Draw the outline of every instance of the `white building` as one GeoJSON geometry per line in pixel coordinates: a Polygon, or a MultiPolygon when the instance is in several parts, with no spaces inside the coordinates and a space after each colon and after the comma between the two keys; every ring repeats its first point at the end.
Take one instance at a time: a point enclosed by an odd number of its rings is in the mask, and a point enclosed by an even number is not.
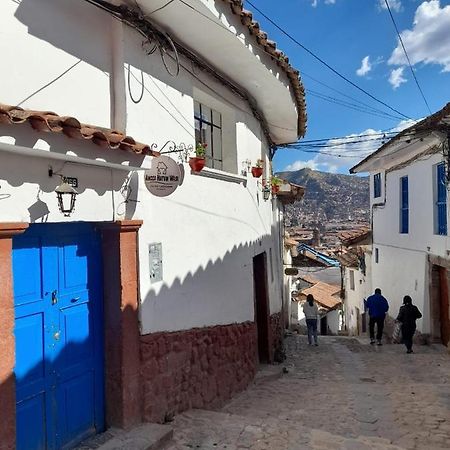
{"type": "Polygon", "coordinates": [[[2,409],[0,440],[3,448],[70,448],[82,439],[109,426],[129,427],[142,421],[157,421],[190,407],[213,407],[248,386],[259,363],[271,361],[283,330],[281,212],[275,196],[264,199],[263,179],[269,180],[274,146],[294,141],[305,132],[304,92],[298,73],[237,0],[190,0],[182,3],[159,0],[118,1],[84,0],[24,0],[1,2],[0,16],[3,74],[0,86],[0,289],[1,320],[0,402],[2,409]],[[164,198],[151,194],[144,183],[144,169],[152,168],[162,176],[171,175],[174,192],[164,198]],[[207,167],[197,174],[190,170],[182,150],[193,148],[198,140],[207,144],[207,167]],[[60,212],[55,189],[65,180],[77,186],[75,209],[66,215],[60,212]],[[263,178],[253,178],[247,169],[259,159],[265,161],[263,178]],[[166,155],[170,159],[157,159],[159,151],[175,151],[166,155]]]}
{"type": "Polygon", "coordinates": [[[342,328],[351,336],[366,333],[368,326],[368,321],[364,302],[373,292],[371,285],[371,269],[372,257],[371,234],[370,230],[363,229],[352,231],[340,233],[340,239],[342,244],[341,251],[338,258],[341,264],[341,268],[342,284],[344,292],[343,306],[344,316],[344,323],[342,328]]]}
{"type": "Polygon", "coordinates": [[[450,243],[448,233],[448,180],[450,104],[447,104],[443,109],[401,132],[378,150],[351,169],[351,173],[370,172],[372,226],[373,234],[371,285],[373,289],[379,287],[390,304],[389,315],[395,319],[405,295],[410,295],[424,317],[416,323],[420,332],[431,337],[431,341],[437,341],[447,345],[450,339],[449,296],[450,243]]]}

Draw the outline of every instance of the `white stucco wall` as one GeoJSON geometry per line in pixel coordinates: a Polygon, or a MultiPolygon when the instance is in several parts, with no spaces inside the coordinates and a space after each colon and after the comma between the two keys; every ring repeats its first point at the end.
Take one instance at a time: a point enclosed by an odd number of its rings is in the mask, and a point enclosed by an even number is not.
{"type": "MultiPolygon", "coordinates": [[[[261,181],[250,176],[229,181],[192,174],[184,162],[185,180],[173,195],[165,198],[154,197],[145,188],[142,171],[126,171],[17,155],[0,151],[0,193],[10,194],[0,204],[0,221],[51,222],[68,221],[109,221],[123,218],[144,220],[139,236],[140,284],[141,305],[140,312],[142,333],[181,329],[254,320],[253,255],[267,252],[267,281],[271,314],[281,311],[283,288],[279,221],[281,217],[276,203],[262,200],[261,181]],[[48,165],[67,176],[79,177],[80,188],[75,211],[69,220],[57,211],[55,188],[59,181],[58,177],[48,178],[48,165]],[[148,247],[149,243],[162,243],[163,280],[152,284],[150,280],[148,247]],[[28,209],[38,201],[38,207],[47,213],[41,216],[28,209]],[[126,185],[133,187],[127,203],[126,185]]],[[[0,84],[0,102],[15,104],[81,58],[82,63],[21,106],[74,116],[87,123],[107,127],[114,125],[141,142],[158,144],[159,148],[169,139],[177,143],[194,144],[193,121],[193,102],[196,97],[214,103],[226,122],[225,150],[229,172],[240,175],[243,160],[267,159],[268,150],[259,125],[247,104],[201,72],[195,77],[182,70],[176,79],[167,74],[157,54],[148,56],[142,48],[142,38],[127,28],[123,29],[106,14],[82,2],[39,0],[24,0],[20,3],[2,2],[0,12],[3,38],[0,42],[3,60],[12,71],[8,82],[0,84]],[[143,70],[145,90],[141,103],[131,102],[126,83],[128,64],[138,81],[143,70]]],[[[19,126],[1,126],[0,141],[59,154],[103,159],[110,163],[126,162],[134,167],[149,167],[151,160],[117,150],[103,150],[91,143],[36,132],[26,124],[19,126]]],[[[140,86],[132,76],[131,85],[134,96],[139,96],[140,86]]]]}
{"type": "MultiPolygon", "coordinates": [[[[365,253],[366,271],[366,276],[357,268],[345,267],[344,278],[345,299],[344,302],[345,317],[347,329],[349,335],[356,335],[358,330],[358,319],[356,307],[361,315],[364,313],[364,301],[368,296],[372,294],[371,277],[371,253],[365,253]],[[354,274],[354,289],[351,289],[350,276],[352,270],[354,274]]],[[[359,330],[361,333],[362,329],[359,330]]]]}
{"type": "Polygon", "coordinates": [[[433,172],[436,164],[442,161],[442,153],[437,153],[411,163],[399,170],[387,171],[386,176],[386,203],[377,207],[373,208],[373,242],[372,265],[372,288],[379,287],[390,303],[390,315],[395,317],[401,304],[404,295],[410,295],[423,314],[423,319],[418,321],[418,329],[427,334],[430,330],[429,268],[428,254],[447,258],[450,247],[449,237],[434,234],[434,179],[433,172]],[[409,190],[409,234],[400,234],[400,179],[404,176],[408,176],[409,190]],[[374,260],[378,252],[378,263],[374,260]]]}

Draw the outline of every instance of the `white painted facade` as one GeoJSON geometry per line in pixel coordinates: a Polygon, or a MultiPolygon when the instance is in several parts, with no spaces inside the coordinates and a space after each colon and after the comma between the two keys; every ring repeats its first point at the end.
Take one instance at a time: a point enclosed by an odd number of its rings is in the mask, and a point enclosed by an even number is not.
{"type": "Polygon", "coordinates": [[[365,275],[359,268],[353,267],[344,267],[344,288],[345,296],[344,305],[345,323],[347,331],[350,336],[361,334],[362,328],[361,316],[364,312],[364,300],[373,293],[371,285],[371,252],[367,251],[364,255],[366,264],[366,270],[365,275]]]}
{"type": "MultiPolygon", "coordinates": [[[[450,251],[449,236],[438,235],[435,231],[435,190],[436,180],[435,175],[436,165],[444,160],[442,146],[445,141],[444,136],[430,132],[423,140],[405,137],[395,142],[382,153],[357,166],[357,172],[370,171],[371,189],[370,201],[372,216],[373,243],[369,274],[370,283],[364,290],[364,295],[378,287],[387,299],[390,306],[388,314],[392,317],[396,317],[405,295],[410,295],[423,315],[422,319],[417,321],[417,327],[420,332],[427,334],[431,333],[431,281],[430,277],[432,260],[439,257],[448,262],[450,251]],[[400,233],[400,181],[403,176],[408,176],[409,194],[409,233],[400,233]],[[381,172],[381,196],[374,198],[374,176],[381,172]]],[[[447,206],[447,224],[449,210],[447,206]]]]}
{"type": "MultiPolygon", "coordinates": [[[[271,315],[282,310],[282,251],[279,208],[276,201],[262,199],[261,181],[241,173],[243,160],[265,160],[265,178],[270,174],[269,148],[260,125],[247,103],[207,74],[196,70],[190,61],[181,60],[182,67],[177,78],[168,75],[158,52],[147,56],[139,33],[86,2],[69,0],[24,0],[0,2],[0,19],[2,64],[8,69],[0,84],[0,102],[41,111],[46,110],[75,117],[84,123],[124,131],[140,142],[162,146],[167,140],[194,146],[194,99],[203,102],[221,113],[223,122],[224,173],[205,168],[199,175],[191,174],[188,164],[183,163],[184,182],[170,197],[158,198],[149,193],[143,182],[143,169],[150,167],[152,158],[116,150],[100,148],[89,141],[74,140],[62,135],[38,133],[28,125],[0,125],[0,221],[29,223],[76,221],[104,222],[125,219],[143,220],[139,234],[141,333],[177,330],[255,320],[252,257],[265,251],[267,255],[268,289],[271,315]],[[49,166],[61,174],[78,178],[80,187],[74,213],[67,219],[58,210],[54,189],[59,183],[59,177],[48,177],[49,166]],[[162,243],[162,282],[150,283],[149,247],[151,243],[162,243]],[[127,85],[129,66],[131,71],[130,86],[133,97],[139,97],[141,73],[144,81],[142,102],[132,103],[127,85]],[[24,100],[49,82],[48,87],[24,100]]],[[[219,65],[225,67],[232,56],[225,51],[222,59],[217,51],[228,48],[220,33],[232,35],[237,65],[231,71],[235,82],[253,86],[256,100],[273,125],[271,131],[276,142],[289,142],[296,133],[297,110],[286,77],[260,50],[232,34],[205,24],[208,33],[216,33],[210,41],[198,30],[196,37],[187,31],[200,25],[177,7],[154,18],[170,32],[170,23],[185,23],[176,32],[181,41],[185,36],[192,49],[194,43],[220,43],[220,49],[202,48],[204,55],[216,51],[219,65]],[[284,132],[279,126],[286,123],[284,132]]],[[[224,9],[214,7],[214,1],[192,2],[218,16],[224,9]]],[[[240,24],[229,12],[216,20],[240,24]]],[[[144,7],[156,2],[141,2],[144,7]]]]}

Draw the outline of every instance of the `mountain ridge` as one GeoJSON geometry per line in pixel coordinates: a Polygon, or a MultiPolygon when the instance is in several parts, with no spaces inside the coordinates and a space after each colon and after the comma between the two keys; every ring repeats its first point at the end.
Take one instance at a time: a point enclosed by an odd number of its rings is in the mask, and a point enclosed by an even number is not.
{"type": "Polygon", "coordinates": [[[303,200],[287,206],[288,218],[292,225],[300,225],[319,224],[325,222],[347,222],[353,220],[357,222],[369,222],[369,178],[351,175],[331,173],[319,171],[308,168],[304,168],[297,171],[285,171],[276,173],[277,176],[289,182],[303,186],[306,190],[303,200]]]}

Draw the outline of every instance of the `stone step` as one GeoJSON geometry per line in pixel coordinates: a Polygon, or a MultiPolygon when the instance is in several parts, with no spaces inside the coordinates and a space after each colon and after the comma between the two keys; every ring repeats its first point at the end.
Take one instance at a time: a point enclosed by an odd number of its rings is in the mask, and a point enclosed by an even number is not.
{"type": "Polygon", "coordinates": [[[360,436],[352,438],[342,436],[305,426],[296,422],[291,422],[272,417],[262,418],[237,415],[220,411],[198,410],[188,411],[176,417],[174,422],[175,432],[173,442],[166,447],[167,450],[177,450],[183,448],[198,448],[204,450],[211,450],[221,448],[233,449],[238,448],[249,448],[273,450],[298,450],[302,449],[321,450],[404,450],[404,448],[394,445],[387,439],[369,436],[360,436]]]}
{"type": "Polygon", "coordinates": [[[128,431],[113,428],[86,441],[74,450],[159,450],[164,448],[171,440],[173,436],[173,428],[170,426],[150,423],[146,423],[136,427],[128,431]]]}

